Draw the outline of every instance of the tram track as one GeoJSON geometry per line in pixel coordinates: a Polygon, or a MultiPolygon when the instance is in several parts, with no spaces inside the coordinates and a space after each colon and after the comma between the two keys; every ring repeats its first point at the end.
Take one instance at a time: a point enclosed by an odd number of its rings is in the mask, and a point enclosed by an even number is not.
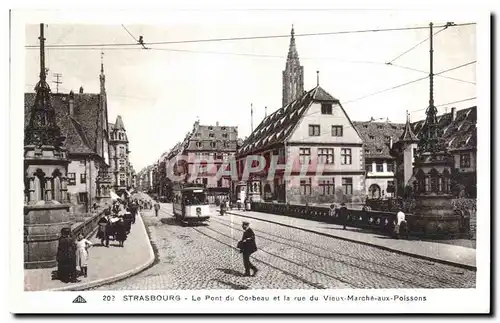
{"type": "MultiPolygon", "coordinates": [[[[355,288],[366,288],[366,286],[345,279],[337,275],[333,275],[317,269],[316,268],[312,268],[296,261],[291,260],[281,256],[269,251],[264,248],[259,248],[259,251],[267,254],[271,256],[290,263],[296,266],[299,266],[313,272],[338,281],[351,286],[355,288]]],[[[386,274],[357,266],[326,257],[322,257],[329,261],[338,262],[348,266],[353,267],[361,271],[367,271],[373,274],[381,276],[385,279],[389,278],[390,279],[395,280],[396,283],[399,283],[403,281],[412,286],[420,288],[428,288],[428,286],[420,284],[416,282],[393,277],[386,274]]],[[[239,240],[218,231],[213,228],[209,227],[204,227],[210,230],[228,238],[236,242],[239,240]]],[[[303,252],[303,250],[292,246],[292,248],[299,250],[303,252]]],[[[272,242],[280,243],[276,241],[272,241],[272,242]]],[[[313,255],[317,257],[319,255],[313,255]]]]}
{"type": "MultiPolygon", "coordinates": [[[[411,275],[416,276],[419,281],[423,279],[428,281],[429,283],[438,282],[442,284],[450,285],[451,284],[458,288],[463,287],[450,279],[444,279],[432,274],[426,274],[412,270],[403,270],[394,266],[390,266],[374,261],[357,257],[344,253],[330,250],[326,248],[309,243],[306,243],[308,247],[312,247],[331,254],[335,254],[341,256],[364,263],[368,263],[375,266],[399,273],[398,277],[391,276],[379,271],[375,271],[365,267],[355,265],[349,262],[316,253],[286,242],[279,241],[274,238],[276,238],[294,243],[303,244],[306,242],[286,238],[255,228],[253,230],[259,238],[290,247],[317,257],[344,264],[348,266],[352,266],[361,270],[365,270],[377,274],[401,281],[405,281],[408,283],[424,288],[429,288],[428,285],[421,284],[412,280],[408,280],[405,276],[411,275]],[[273,238],[269,238],[262,235],[262,234],[273,237],[273,238]]],[[[231,222],[221,218],[212,219],[212,222],[229,227],[229,228],[243,232],[243,230],[238,227],[233,226],[231,222]]]]}
{"type": "MultiPolygon", "coordinates": [[[[257,262],[274,269],[282,273],[315,289],[326,289],[328,288],[322,285],[303,278],[287,270],[274,265],[268,262],[254,257],[253,259],[257,262]]],[[[236,241],[229,236],[222,234],[217,231],[212,229],[207,225],[205,226],[194,226],[188,227],[196,232],[236,251],[239,253],[239,249],[228,243],[211,235],[206,232],[203,232],[200,228],[208,229],[210,231],[228,237],[234,241],[236,241]]],[[[169,213],[166,209],[164,212],[165,213],[173,218],[174,217],[173,213],[169,213]]],[[[344,281],[334,278],[346,284],[351,285],[344,281]]],[[[309,268],[309,270],[316,272],[314,269],[309,268]]],[[[281,258],[285,261],[289,261],[287,259],[281,258]]],[[[300,264],[296,264],[300,266],[300,264]]]]}

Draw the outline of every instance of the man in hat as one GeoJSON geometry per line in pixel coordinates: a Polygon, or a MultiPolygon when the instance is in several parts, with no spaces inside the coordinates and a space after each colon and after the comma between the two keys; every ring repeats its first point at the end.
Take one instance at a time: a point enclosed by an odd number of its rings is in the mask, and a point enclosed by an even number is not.
{"type": "Polygon", "coordinates": [[[252,276],[255,276],[258,270],[250,261],[250,255],[257,251],[257,248],[255,240],[255,235],[253,231],[250,227],[249,221],[242,221],[242,227],[244,231],[241,241],[238,243],[238,247],[243,256],[243,261],[245,269],[245,276],[250,276],[250,269],[254,270],[252,276]]]}

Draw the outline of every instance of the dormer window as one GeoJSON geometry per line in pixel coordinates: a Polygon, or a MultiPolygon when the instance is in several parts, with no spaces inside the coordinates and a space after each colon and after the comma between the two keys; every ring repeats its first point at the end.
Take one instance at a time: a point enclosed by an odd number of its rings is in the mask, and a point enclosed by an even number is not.
{"type": "Polygon", "coordinates": [[[321,114],[332,114],[332,104],[330,103],[322,103],[321,106],[321,114]]]}
{"type": "Polygon", "coordinates": [[[201,148],[202,146],[202,142],[197,142],[196,144],[198,148],[201,148]]]}
{"type": "Polygon", "coordinates": [[[215,148],[216,147],[216,143],[215,142],[211,142],[210,144],[212,148],[215,148]]]}
{"type": "Polygon", "coordinates": [[[213,135],[215,134],[211,133],[210,132],[209,137],[213,138],[215,136],[213,135]]]}
{"type": "Polygon", "coordinates": [[[208,130],[212,131],[214,129],[212,128],[214,127],[210,126],[209,125],[208,130]]]}
{"type": "Polygon", "coordinates": [[[369,139],[372,140],[374,139],[374,136],[373,135],[369,135],[369,139]]]}
{"type": "Polygon", "coordinates": [[[224,138],[227,138],[229,136],[227,135],[229,134],[226,133],[222,134],[223,139],[224,138]]]}

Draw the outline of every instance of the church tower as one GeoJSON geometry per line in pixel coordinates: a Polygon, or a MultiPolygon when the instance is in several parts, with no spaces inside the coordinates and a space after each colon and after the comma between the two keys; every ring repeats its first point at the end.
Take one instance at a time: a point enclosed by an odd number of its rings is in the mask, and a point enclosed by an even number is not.
{"type": "Polygon", "coordinates": [[[285,70],[283,72],[283,77],[282,81],[283,83],[282,106],[285,106],[291,102],[295,100],[303,94],[304,88],[304,79],[303,77],[304,73],[303,68],[300,64],[298,53],[296,47],[294,35],[294,29],[292,25],[290,44],[289,48],[285,70]]]}

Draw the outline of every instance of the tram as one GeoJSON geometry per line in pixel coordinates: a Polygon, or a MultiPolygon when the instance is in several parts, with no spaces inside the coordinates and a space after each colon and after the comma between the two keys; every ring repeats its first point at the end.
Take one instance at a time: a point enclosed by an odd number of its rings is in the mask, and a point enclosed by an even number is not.
{"type": "Polygon", "coordinates": [[[210,208],[207,197],[206,190],[201,184],[184,184],[176,183],[173,188],[173,209],[174,217],[183,224],[198,223],[208,221],[210,217],[210,208]]]}

